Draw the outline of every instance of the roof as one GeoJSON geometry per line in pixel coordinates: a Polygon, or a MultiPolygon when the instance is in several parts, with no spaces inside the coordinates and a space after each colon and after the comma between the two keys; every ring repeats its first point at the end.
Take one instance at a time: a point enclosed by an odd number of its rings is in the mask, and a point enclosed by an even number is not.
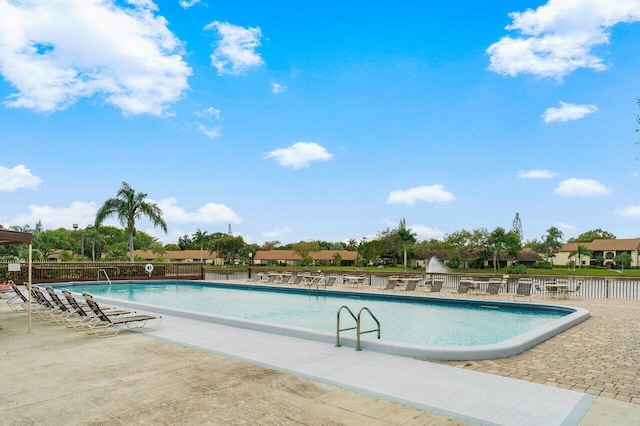
{"type": "MultiPolygon", "coordinates": [[[[259,250],[255,253],[254,260],[301,260],[301,256],[293,250],[267,250],[269,251],[259,250]]],[[[313,260],[333,260],[333,256],[338,252],[343,260],[354,261],[357,257],[357,251],[339,250],[323,250],[321,251],[313,251],[308,254],[313,260]]]]}
{"type": "Polygon", "coordinates": [[[14,231],[3,229],[0,225],[0,244],[32,244],[32,234],[23,232],[14,231]]]}
{"type": "MultiPolygon", "coordinates": [[[[168,260],[184,260],[188,259],[199,260],[201,257],[201,250],[166,251],[161,254],[156,254],[149,250],[135,250],[134,253],[135,256],[139,256],[146,259],[152,259],[156,258],[160,256],[168,260]]],[[[217,252],[209,253],[209,250],[202,250],[202,258],[208,260],[213,260],[219,257],[217,252]]]]}
{"type": "Polygon", "coordinates": [[[577,249],[578,245],[582,245],[592,251],[634,251],[640,249],[640,238],[635,238],[633,239],[597,239],[591,242],[577,243],[568,243],[563,246],[560,251],[569,252],[577,249]]]}

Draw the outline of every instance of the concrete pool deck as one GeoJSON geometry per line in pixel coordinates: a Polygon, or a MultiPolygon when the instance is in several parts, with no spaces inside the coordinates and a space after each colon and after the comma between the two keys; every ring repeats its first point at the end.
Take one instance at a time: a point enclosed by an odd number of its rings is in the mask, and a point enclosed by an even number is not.
{"type": "Polygon", "coordinates": [[[118,424],[160,423],[167,424],[237,424],[252,423],[275,424],[299,423],[310,424],[458,424],[463,422],[489,424],[638,424],[640,420],[639,361],[640,331],[640,301],[570,301],[592,311],[591,319],[521,355],[501,360],[465,363],[462,368],[366,351],[356,352],[351,348],[238,329],[167,316],[158,331],[144,335],[124,333],[112,339],[101,340],[35,319],[33,335],[27,335],[25,314],[12,312],[1,302],[0,310],[3,377],[0,383],[0,419],[11,424],[83,424],[87,423],[118,424]],[[618,386],[619,392],[601,392],[598,397],[580,386],[579,374],[572,374],[573,369],[580,371],[587,381],[598,382],[597,373],[607,377],[606,389],[618,386]],[[613,316],[623,316],[619,325],[613,316]]]}

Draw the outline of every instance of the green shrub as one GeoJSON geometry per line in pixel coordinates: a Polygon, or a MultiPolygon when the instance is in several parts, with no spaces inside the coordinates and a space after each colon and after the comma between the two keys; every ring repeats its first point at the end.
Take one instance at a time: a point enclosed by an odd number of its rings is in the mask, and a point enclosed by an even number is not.
{"type": "Polygon", "coordinates": [[[460,260],[457,255],[456,257],[454,254],[448,262],[446,262],[446,266],[452,269],[456,269],[460,267],[460,260]]]}
{"type": "Polygon", "coordinates": [[[523,275],[527,273],[526,268],[524,265],[518,264],[514,264],[516,265],[511,265],[506,268],[506,271],[508,274],[523,275]]]}
{"type": "Polygon", "coordinates": [[[553,268],[553,264],[551,262],[544,260],[539,260],[534,263],[533,268],[542,269],[551,269],[553,268]]]}

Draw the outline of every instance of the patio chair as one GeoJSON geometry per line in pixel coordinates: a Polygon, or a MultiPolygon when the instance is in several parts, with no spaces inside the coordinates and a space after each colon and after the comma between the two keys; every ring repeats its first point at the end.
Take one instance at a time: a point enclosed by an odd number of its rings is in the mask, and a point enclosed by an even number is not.
{"type": "Polygon", "coordinates": [[[306,274],[302,273],[297,273],[294,278],[291,284],[296,285],[300,284],[304,275],[306,274]]]}
{"type": "Polygon", "coordinates": [[[418,284],[421,283],[422,279],[418,277],[410,277],[412,278],[408,278],[405,286],[402,291],[408,292],[415,291],[417,287],[418,284]]]}
{"type": "Polygon", "coordinates": [[[123,326],[131,330],[143,332],[144,331],[151,331],[157,329],[163,317],[158,315],[144,314],[118,315],[109,315],[102,310],[91,294],[82,292],[86,302],[95,314],[98,321],[87,323],[85,330],[88,334],[94,333],[98,338],[108,337],[112,337],[118,334],[123,328],[118,326],[123,326]],[[147,323],[158,320],[153,326],[146,328],[147,323]]]}
{"type": "MultiPolygon", "coordinates": [[[[68,289],[62,289],[61,291],[68,303],[70,308],[77,315],[77,317],[67,317],[65,326],[74,328],[74,329],[79,330],[84,329],[88,323],[96,321],[96,315],[86,302],[82,301],[78,301],[68,289]]],[[[126,315],[135,314],[137,311],[126,309],[122,309],[109,306],[101,306],[102,310],[107,312],[111,315],[126,315]]]]}
{"type": "Polygon", "coordinates": [[[8,283],[15,293],[13,297],[12,297],[6,301],[7,305],[14,311],[18,311],[21,309],[26,310],[26,307],[29,302],[28,298],[12,280],[8,280],[8,283]]]}
{"type": "Polygon", "coordinates": [[[518,281],[518,285],[516,293],[513,296],[515,301],[517,299],[522,299],[524,300],[528,298],[529,301],[531,301],[531,289],[533,285],[533,280],[530,278],[520,278],[518,281]]]}
{"type": "Polygon", "coordinates": [[[397,276],[389,276],[387,280],[387,284],[385,288],[382,289],[385,290],[389,290],[394,291],[396,287],[400,282],[400,278],[397,276]]]}
{"type": "Polygon", "coordinates": [[[569,297],[573,294],[575,294],[578,298],[583,299],[579,296],[579,292],[582,284],[582,281],[578,281],[576,286],[575,289],[571,290],[571,289],[566,290],[566,296],[569,297]]]}
{"type": "Polygon", "coordinates": [[[454,296],[461,295],[467,295],[472,285],[472,280],[469,278],[464,277],[466,278],[461,278],[460,282],[459,282],[457,290],[453,290],[448,292],[448,294],[453,294],[454,296]]]}
{"type": "Polygon", "coordinates": [[[56,315],[60,314],[61,310],[49,300],[45,297],[41,290],[38,286],[32,286],[31,290],[33,301],[37,304],[33,310],[34,306],[32,306],[32,312],[35,316],[50,322],[57,322],[56,315]]]}
{"type": "Polygon", "coordinates": [[[435,278],[431,284],[428,294],[430,295],[437,294],[435,293],[440,294],[442,290],[444,279],[440,278],[435,278]]]}
{"type": "Polygon", "coordinates": [[[485,298],[492,296],[495,296],[499,298],[499,293],[502,287],[502,278],[490,278],[487,285],[486,291],[478,291],[476,294],[485,298]]]}
{"type": "Polygon", "coordinates": [[[331,274],[326,280],[324,284],[325,288],[333,286],[336,282],[337,278],[337,275],[333,274],[331,274]]]}

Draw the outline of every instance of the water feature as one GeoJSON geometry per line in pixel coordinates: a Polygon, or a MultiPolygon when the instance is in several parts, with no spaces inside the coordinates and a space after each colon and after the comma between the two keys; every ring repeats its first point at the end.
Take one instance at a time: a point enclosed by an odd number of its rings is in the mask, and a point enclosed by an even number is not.
{"type": "Polygon", "coordinates": [[[446,273],[450,272],[443,262],[439,260],[434,256],[428,261],[426,268],[426,272],[429,273],[446,273]]]}

